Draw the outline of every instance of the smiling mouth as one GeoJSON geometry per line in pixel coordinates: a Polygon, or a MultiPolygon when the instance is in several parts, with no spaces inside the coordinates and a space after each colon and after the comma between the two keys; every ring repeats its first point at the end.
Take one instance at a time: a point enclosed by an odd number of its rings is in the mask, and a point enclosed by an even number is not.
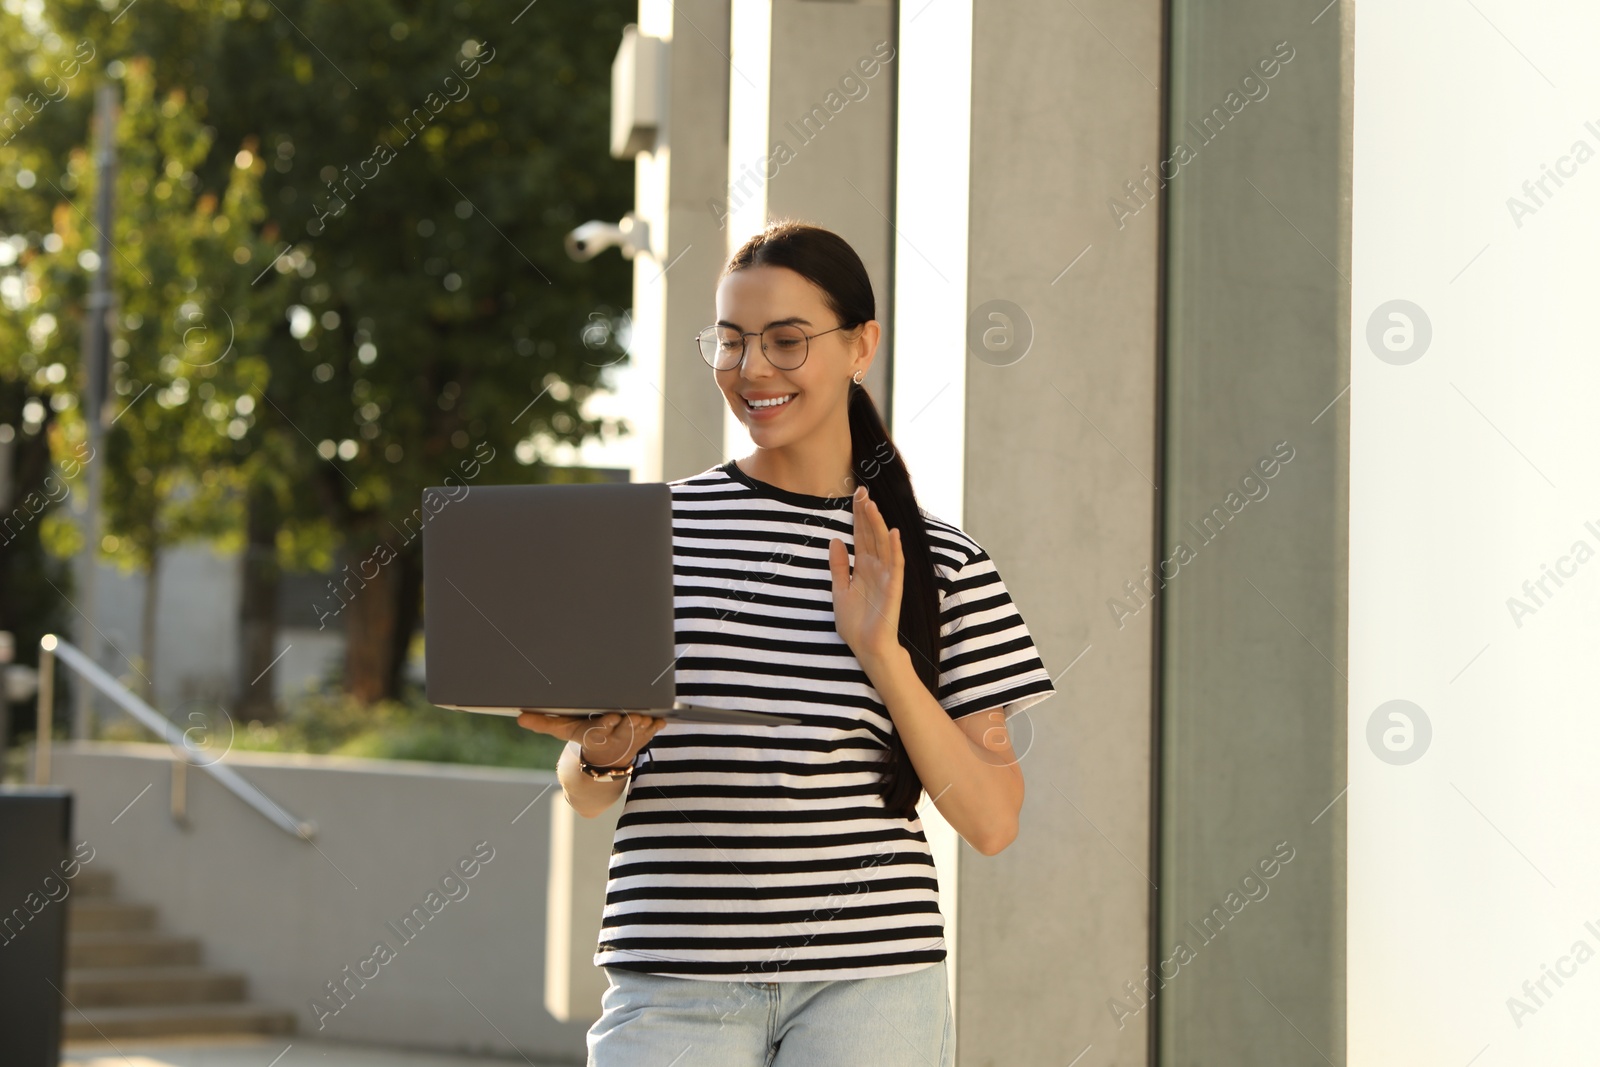
{"type": "Polygon", "coordinates": [[[747,407],[753,410],[769,410],[783,406],[791,400],[797,394],[789,394],[782,397],[758,400],[744,398],[747,407]]]}

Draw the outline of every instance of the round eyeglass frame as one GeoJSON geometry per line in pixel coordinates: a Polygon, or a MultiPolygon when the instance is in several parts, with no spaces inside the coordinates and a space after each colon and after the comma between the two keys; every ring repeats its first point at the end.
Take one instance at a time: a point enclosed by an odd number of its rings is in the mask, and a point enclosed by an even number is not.
{"type": "Polygon", "coordinates": [[[813,334],[806,334],[798,325],[791,323],[780,323],[760,331],[745,331],[740,334],[742,345],[740,358],[729,366],[719,367],[712,357],[706,354],[705,340],[709,337],[720,345],[721,339],[715,331],[732,328],[713,324],[695,334],[695,344],[704,361],[715,370],[733,370],[741,367],[748,354],[748,337],[755,336],[760,337],[763,354],[775,368],[786,371],[797,369],[805,363],[809,355],[809,342],[813,339],[836,331],[853,327],[860,323],[847,323],[813,334]],[[772,359],[765,337],[767,331],[779,327],[795,329],[806,339],[806,348],[800,360],[792,366],[785,366],[772,359]]]}

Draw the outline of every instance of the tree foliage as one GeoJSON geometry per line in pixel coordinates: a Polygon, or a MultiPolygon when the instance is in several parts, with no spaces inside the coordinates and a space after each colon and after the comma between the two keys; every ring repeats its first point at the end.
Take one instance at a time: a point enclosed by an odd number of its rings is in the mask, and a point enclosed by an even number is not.
{"type": "MultiPolygon", "coordinates": [[[[73,367],[85,273],[76,258],[95,236],[86,224],[94,178],[87,139],[91,79],[112,77],[123,94],[113,275],[120,304],[115,395],[131,405],[106,444],[107,550],[148,569],[163,544],[196,535],[241,542],[247,501],[271,501],[273,546],[284,566],[343,565],[317,615],[344,626],[353,651],[346,684],[367,698],[393,694],[420,597],[420,539],[411,536],[424,488],[470,477],[496,483],[544,480],[553,448],[623,428],[584,418],[582,404],[621,349],[596,350],[592,323],[616,319],[626,301],[630,271],[616,256],[576,265],[562,253],[562,236],[584,218],[618,218],[631,202],[631,167],[607,157],[610,57],[635,5],[625,0],[501,7],[468,3],[144,0],[132,5],[67,0],[7,14],[7,96],[81,40],[94,52],[71,91],[0,152],[0,233],[23,239],[38,295],[23,318],[54,315],[56,328],[43,346],[6,344],[0,383],[27,382],[55,412],[70,411],[79,376],[40,382],[40,367],[73,367]],[[61,245],[47,256],[41,243],[50,233],[61,245]],[[38,178],[25,189],[16,180],[24,169],[38,178]]],[[[3,326],[22,339],[30,324],[3,326]]]]}

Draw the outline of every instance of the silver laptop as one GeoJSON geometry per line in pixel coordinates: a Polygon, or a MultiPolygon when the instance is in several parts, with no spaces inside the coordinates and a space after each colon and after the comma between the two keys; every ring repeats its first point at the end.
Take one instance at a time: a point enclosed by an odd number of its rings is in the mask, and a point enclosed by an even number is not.
{"type": "Polygon", "coordinates": [[[697,706],[676,700],[670,488],[663,483],[428,488],[423,499],[425,661],[427,700],[454,710],[515,716],[524,708],[569,715],[622,711],[696,722],[794,724],[800,719],[758,711],[697,706]]]}

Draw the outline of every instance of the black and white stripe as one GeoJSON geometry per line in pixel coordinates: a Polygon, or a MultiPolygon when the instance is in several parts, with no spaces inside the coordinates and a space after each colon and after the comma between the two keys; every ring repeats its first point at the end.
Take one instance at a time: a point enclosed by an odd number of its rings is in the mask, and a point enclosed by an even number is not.
{"type": "MultiPolygon", "coordinates": [[[[779,712],[803,720],[798,725],[775,727],[674,722],[662,728],[640,752],[614,840],[596,965],[710,980],[800,981],[892,975],[934,964],[946,956],[937,881],[921,820],[889,817],[878,794],[879,767],[894,726],[877,693],[835,629],[827,556],[832,537],[853,548],[850,499],[799,495],[756,481],[731,462],[672,484],[677,694],[688,703],[779,712]]],[[[940,704],[954,717],[1002,706],[1009,714],[1050,696],[1053,686],[999,574],[980,546],[953,525],[927,517],[941,598],[940,704]]]]}

